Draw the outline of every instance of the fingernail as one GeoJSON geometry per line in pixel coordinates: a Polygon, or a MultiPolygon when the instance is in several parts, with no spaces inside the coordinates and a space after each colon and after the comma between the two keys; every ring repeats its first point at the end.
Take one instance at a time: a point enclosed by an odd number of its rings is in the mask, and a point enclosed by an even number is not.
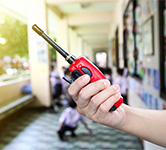
{"type": "Polygon", "coordinates": [[[82,82],[87,82],[89,78],[89,76],[87,75],[85,75],[82,80],[84,81],[82,82]]]}
{"type": "Polygon", "coordinates": [[[109,86],[109,82],[107,81],[103,81],[103,83],[105,86],[109,86]]]}
{"type": "Polygon", "coordinates": [[[117,92],[116,97],[119,97],[120,93],[118,93],[117,92]]]}
{"type": "Polygon", "coordinates": [[[119,86],[117,85],[113,85],[113,88],[116,90],[120,89],[119,88],[119,86]]]}

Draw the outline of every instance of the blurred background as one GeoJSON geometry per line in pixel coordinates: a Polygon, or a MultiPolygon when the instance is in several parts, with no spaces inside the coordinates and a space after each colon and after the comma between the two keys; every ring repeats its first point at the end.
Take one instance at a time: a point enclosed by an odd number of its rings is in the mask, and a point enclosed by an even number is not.
{"type": "Polygon", "coordinates": [[[32,25],[36,24],[67,52],[77,57],[84,56],[94,63],[105,75],[109,79],[112,84],[116,83],[118,77],[123,77],[125,80],[125,92],[121,94],[126,98],[126,104],[139,108],[165,110],[166,108],[166,51],[165,47],[166,25],[166,4],[164,0],[66,0],[0,0],[0,149],[9,150],[16,150],[20,149],[29,150],[45,149],[49,150],[56,149],[129,149],[162,150],[163,148],[128,134],[98,124],[86,119],[93,133],[92,135],[88,135],[87,131],[81,125],[77,130],[77,138],[64,142],[60,141],[56,132],[58,125],[58,120],[62,111],[67,107],[68,103],[67,89],[69,85],[61,78],[64,76],[70,80],[68,69],[69,65],[62,56],[58,53],[42,38],[32,30],[32,25]]]}

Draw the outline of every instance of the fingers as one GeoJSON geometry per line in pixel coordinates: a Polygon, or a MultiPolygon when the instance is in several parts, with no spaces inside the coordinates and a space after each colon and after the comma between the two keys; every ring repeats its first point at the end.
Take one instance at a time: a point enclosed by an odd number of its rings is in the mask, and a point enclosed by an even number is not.
{"type": "Polygon", "coordinates": [[[111,112],[110,113],[110,109],[120,98],[121,95],[118,91],[118,93],[112,96],[102,103],[97,110],[97,112],[90,118],[93,120],[97,122],[101,122],[106,125],[110,124],[111,122],[111,126],[112,126],[116,127],[117,125],[116,126],[117,122],[121,121],[119,119],[120,115],[119,112],[121,111],[118,111],[122,109],[119,108],[118,110],[111,112]]]}
{"type": "Polygon", "coordinates": [[[88,105],[91,100],[90,101],[91,97],[92,97],[97,94],[101,91],[109,87],[110,86],[110,82],[108,80],[104,79],[105,80],[99,80],[95,82],[89,84],[85,87],[80,90],[78,97],[79,97],[77,101],[78,104],[80,108],[81,109],[85,108],[87,105],[88,107],[88,105]]]}
{"type": "Polygon", "coordinates": [[[100,119],[103,118],[101,119],[105,118],[105,113],[109,112],[110,108],[112,108],[115,103],[119,100],[121,95],[119,91],[118,93],[117,93],[110,97],[100,105],[96,113],[96,116],[94,117],[98,117],[96,118],[100,119]]]}
{"type": "Polygon", "coordinates": [[[70,96],[72,96],[72,97],[81,109],[87,106],[89,102],[90,98],[102,90],[110,86],[110,82],[106,79],[99,80],[95,82],[88,84],[90,80],[90,77],[88,75],[84,75],[80,77],[77,80],[71,84],[68,90],[70,96]]]}
{"type": "Polygon", "coordinates": [[[76,102],[78,107],[77,108],[78,112],[85,115],[89,118],[95,121],[99,122],[107,116],[108,117],[110,113],[109,111],[112,106],[120,99],[120,95],[119,90],[120,92],[120,87],[117,85],[110,86],[110,82],[106,79],[102,79],[92,83],[88,84],[90,82],[90,78],[88,75],[84,75],[80,77],[77,80],[71,84],[68,90],[69,93],[75,101],[76,102]]]}
{"type": "MultiPolygon", "coordinates": [[[[119,90],[120,92],[120,87],[118,85],[115,85],[111,86],[107,88],[91,98],[91,99],[88,106],[87,105],[87,110],[90,110],[88,111],[90,116],[94,115],[97,111],[97,110],[102,103],[108,99],[113,99],[111,103],[113,105],[114,103],[114,95],[118,94],[119,90]],[[113,97],[111,97],[112,95],[113,97]]],[[[111,109],[111,106],[110,107],[111,109]]]]}
{"type": "MultiPolygon", "coordinates": [[[[88,118],[94,120],[96,122],[103,122],[105,124],[109,124],[110,120],[112,120],[112,116],[113,117],[115,116],[111,114],[113,113],[109,111],[110,109],[114,104],[115,103],[120,99],[121,94],[119,92],[115,94],[110,97],[98,106],[97,110],[95,114],[90,116],[87,116],[87,113],[86,115],[88,118]]],[[[117,113],[116,111],[115,113],[117,113]]]]}
{"type": "Polygon", "coordinates": [[[84,75],[80,77],[76,80],[76,81],[69,86],[68,91],[69,95],[71,95],[74,100],[77,99],[78,94],[81,89],[87,84],[88,84],[90,80],[90,76],[88,75],[84,75]]]}

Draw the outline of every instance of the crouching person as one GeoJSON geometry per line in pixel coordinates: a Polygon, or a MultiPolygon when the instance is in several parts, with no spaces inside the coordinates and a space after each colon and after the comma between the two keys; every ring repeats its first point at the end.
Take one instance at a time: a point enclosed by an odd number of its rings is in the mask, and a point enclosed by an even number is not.
{"type": "Polygon", "coordinates": [[[75,108],[76,108],[76,103],[71,99],[69,103],[69,107],[66,108],[62,113],[59,119],[59,126],[57,130],[57,132],[59,136],[60,140],[65,141],[68,139],[65,136],[65,132],[67,131],[71,131],[71,135],[72,137],[76,137],[75,130],[77,129],[79,121],[81,121],[90,134],[92,133],[91,129],[88,126],[84,119],[83,115],[79,114],[75,108]]]}

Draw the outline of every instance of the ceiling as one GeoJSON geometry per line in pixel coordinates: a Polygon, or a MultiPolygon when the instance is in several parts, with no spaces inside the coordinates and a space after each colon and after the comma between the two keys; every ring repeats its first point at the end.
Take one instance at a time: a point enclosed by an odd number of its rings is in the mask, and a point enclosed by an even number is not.
{"type": "Polygon", "coordinates": [[[76,31],[79,36],[85,41],[89,44],[89,46],[93,48],[93,49],[106,48],[108,44],[108,39],[111,27],[116,24],[115,23],[115,14],[119,0],[46,0],[47,5],[54,10],[60,17],[64,17],[63,16],[67,17],[69,26],[76,31]]]}
{"type": "MultiPolygon", "coordinates": [[[[46,0],[46,3],[48,7],[49,7],[61,18],[65,16],[67,18],[69,26],[74,30],[77,32],[78,36],[82,37],[83,40],[88,43],[89,46],[94,49],[97,48],[107,48],[108,42],[108,38],[111,30],[116,24],[116,19],[117,21],[116,15],[118,4],[120,0],[46,0]]],[[[24,16],[27,16],[27,10],[26,8],[28,0],[14,0],[13,3],[8,0],[0,0],[1,4],[10,8],[15,11],[24,16]]]]}

